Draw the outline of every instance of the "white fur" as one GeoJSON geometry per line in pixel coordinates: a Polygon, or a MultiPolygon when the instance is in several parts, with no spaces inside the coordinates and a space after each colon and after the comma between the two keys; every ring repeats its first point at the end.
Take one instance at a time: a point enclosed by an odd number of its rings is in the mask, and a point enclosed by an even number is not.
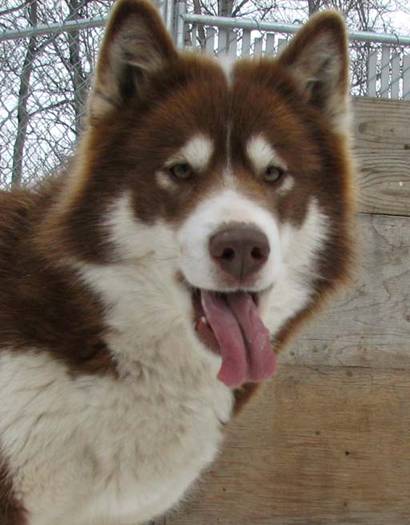
{"type": "Polygon", "coordinates": [[[167,161],[166,165],[169,166],[177,162],[187,162],[197,171],[202,171],[206,169],[212,155],[214,148],[211,139],[202,134],[197,134],[190,139],[182,148],[167,161]]]}
{"type": "Polygon", "coordinates": [[[224,283],[219,273],[218,267],[211,259],[208,248],[210,237],[223,225],[232,222],[244,222],[255,226],[264,232],[268,238],[271,250],[268,260],[259,273],[252,287],[253,290],[261,290],[271,285],[280,272],[282,261],[278,225],[272,214],[248,198],[235,191],[227,188],[219,193],[212,194],[202,201],[181,227],[178,233],[178,242],[181,248],[180,267],[187,280],[195,287],[209,289],[231,290],[224,283]]]}
{"type": "Polygon", "coordinates": [[[152,348],[157,366],[136,362],[122,363],[123,374],[120,380],[94,377],[71,378],[66,372],[64,366],[46,355],[2,353],[0,359],[0,393],[2,397],[0,428],[2,450],[7,454],[18,494],[22,495],[31,514],[30,525],[113,525],[138,524],[166,510],[180,499],[181,495],[216,454],[220,441],[220,421],[228,420],[232,394],[215,379],[211,365],[189,356],[190,347],[176,331],[163,347],[152,348]]]}
{"type": "Polygon", "coordinates": [[[281,225],[280,230],[281,243],[283,256],[282,272],[270,292],[261,296],[261,304],[262,318],[273,335],[279,330],[284,323],[306,307],[310,301],[315,291],[312,286],[312,281],[317,275],[317,259],[325,244],[328,234],[328,219],[320,209],[316,199],[312,198],[305,219],[299,228],[295,227],[288,223],[281,225]]]}
{"type": "Polygon", "coordinates": [[[277,192],[281,194],[285,194],[289,192],[294,188],[295,182],[294,177],[287,173],[286,176],[283,181],[280,181],[280,185],[277,190],[277,192]]]}
{"type": "Polygon", "coordinates": [[[249,159],[253,165],[256,172],[261,173],[271,164],[286,170],[287,168],[285,161],[282,159],[271,145],[263,136],[259,134],[250,138],[246,148],[249,159]]]}
{"type": "MultiPolygon", "coordinates": [[[[248,141],[246,149],[249,159],[257,173],[262,174],[266,169],[266,168],[272,164],[277,167],[282,168],[285,172],[287,169],[287,165],[277,152],[265,138],[260,134],[252,137],[248,141]]],[[[281,181],[279,186],[276,191],[282,194],[289,192],[294,186],[295,182],[293,177],[288,172],[285,178],[281,181]]]]}
{"type": "Polygon", "coordinates": [[[170,174],[163,171],[158,171],[155,175],[157,183],[160,188],[165,190],[167,191],[174,192],[178,189],[178,185],[176,181],[172,180],[170,174]]]}
{"type": "Polygon", "coordinates": [[[236,62],[236,57],[228,54],[223,53],[223,54],[218,55],[217,59],[220,66],[225,75],[227,82],[228,86],[231,87],[233,82],[233,72],[236,62]]]}

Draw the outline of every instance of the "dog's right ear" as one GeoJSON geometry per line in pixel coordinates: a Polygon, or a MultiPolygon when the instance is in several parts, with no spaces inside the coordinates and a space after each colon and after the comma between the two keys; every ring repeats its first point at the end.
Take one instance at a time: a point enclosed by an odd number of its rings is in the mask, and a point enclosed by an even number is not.
{"type": "Polygon", "coordinates": [[[147,0],[118,0],[115,4],[106,29],[98,59],[93,88],[88,101],[89,117],[92,123],[97,122],[125,103],[131,97],[138,96],[144,86],[149,74],[159,69],[167,62],[176,58],[177,52],[169,34],[166,30],[156,8],[147,0]]]}

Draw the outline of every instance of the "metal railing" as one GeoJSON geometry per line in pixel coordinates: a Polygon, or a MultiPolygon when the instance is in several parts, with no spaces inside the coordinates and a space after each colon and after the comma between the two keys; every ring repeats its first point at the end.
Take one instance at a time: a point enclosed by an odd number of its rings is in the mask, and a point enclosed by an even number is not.
{"type": "MultiPolygon", "coordinates": [[[[77,12],[82,16],[62,12],[58,17],[52,12],[32,13],[12,24],[0,17],[1,27],[7,27],[0,35],[0,188],[7,188],[13,185],[29,184],[55,170],[70,154],[81,131],[83,110],[97,51],[111,0],[100,0],[101,10],[77,12]]],[[[209,17],[187,13],[185,0],[161,0],[160,9],[166,23],[179,47],[215,54],[228,53],[233,56],[248,56],[275,55],[300,26],[240,18],[209,17]]],[[[352,91],[355,95],[410,99],[410,37],[368,33],[351,33],[352,91]]],[[[67,5],[81,5],[81,0],[64,0],[67,5]]],[[[38,10],[48,3],[38,2],[38,10]]],[[[37,5],[36,0],[31,0],[30,6],[37,5]]],[[[83,3],[88,6],[94,3],[83,3]]]]}
{"type": "MultiPolygon", "coordinates": [[[[298,25],[260,21],[254,19],[218,17],[190,14],[185,12],[185,3],[181,0],[178,4],[178,10],[175,33],[175,38],[179,48],[192,48],[216,55],[227,54],[233,57],[258,56],[272,56],[278,53],[286,44],[289,38],[302,26],[298,25]]],[[[351,67],[352,95],[410,100],[410,36],[367,32],[349,32],[351,67]]]]}

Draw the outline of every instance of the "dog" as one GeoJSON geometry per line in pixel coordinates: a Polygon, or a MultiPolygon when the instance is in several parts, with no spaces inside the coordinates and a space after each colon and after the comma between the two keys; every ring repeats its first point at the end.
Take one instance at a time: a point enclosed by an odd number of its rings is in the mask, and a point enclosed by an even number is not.
{"type": "Polygon", "coordinates": [[[210,57],[177,52],[155,8],[145,0],[117,0],[104,35],[88,104],[86,127],[70,166],[35,187],[0,194],[0,525],[134,525],[153,519],[176,505],[220,449],[224,427],[260,384],[274,375],[277,353],[328,294],[347,281],[351,262],[354,189],[349,134],[347,35],[341,17],[333,12],[320,13],[305,25],[278,58],[243,59],[228,65],[210,57]]]}

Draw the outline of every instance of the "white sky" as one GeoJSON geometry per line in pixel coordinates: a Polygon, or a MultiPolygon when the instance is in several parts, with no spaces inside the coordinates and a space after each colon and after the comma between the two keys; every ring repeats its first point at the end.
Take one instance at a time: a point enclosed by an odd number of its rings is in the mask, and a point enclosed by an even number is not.
{"type": "MultiPolygon", "coordinates": [[[[397,32],[401,34],[406,36],[410,36],[410,13],[401,12],[399,13],[395,13],[390,16],[391,20],[393,26],[397,28],[397,32]]],[[[409,2],[409,12],[410,10],[410,0],[409,2]]]]}

